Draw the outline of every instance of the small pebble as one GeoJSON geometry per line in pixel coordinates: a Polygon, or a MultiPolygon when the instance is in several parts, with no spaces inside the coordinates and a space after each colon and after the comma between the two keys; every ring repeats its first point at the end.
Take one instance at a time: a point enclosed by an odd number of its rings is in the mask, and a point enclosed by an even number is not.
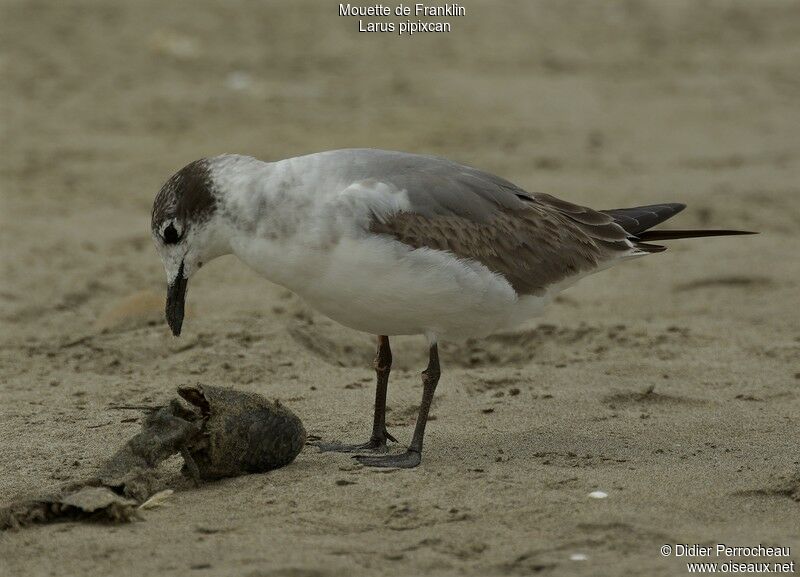
{"type": "Polygon", "coordinates": [[[247,72],[241,71],[234,71],[229,74],[225,82],[228,88],[234,91],[242,91],[250,88],[253,83],[251,76],[247,72]]]}
{"type": "Polygon", "coordinates": [[[603,499],[608,497],[608,494],[602,491],[594,491],[588,494],[589,498],[599,499],[603,499]]]}
{"type": "Polygon", "coordinates": [[[575,561],[583,561],[588,560],[588,556],[586,554],[582,553],[574,553],[570,555],[570,560],[575,561]]]}

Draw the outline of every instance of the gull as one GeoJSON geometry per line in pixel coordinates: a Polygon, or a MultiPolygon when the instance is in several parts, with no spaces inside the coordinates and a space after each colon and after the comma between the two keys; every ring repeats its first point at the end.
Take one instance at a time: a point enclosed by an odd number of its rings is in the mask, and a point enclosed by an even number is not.
{"type": "Polygon", "coordinates": [[[666,250],[652,241],[751,233],[731,230],[650,230],[686,207],[673,203],[597,211],[542,193],[531,193],[498,176],[439,157],[371,149],[348,149],[323,152],[272,162],[232,153],[198,160],[186,165],[165,182],[153,202],[151,232],[167,274],[166,319],[175,337],[181,333],[187,282],[207,261],[231,253],[265,278],[294,292],[317,310],[340,324],[378,337],[374,367],[377,379],[372,435],[362,444],[319,443],[320,450],[356,453],[355,458],[367,466],[410,468],[420,464],[427,418],[440,376],[439,340],[478,337],[512,328],[539,314],[550,299],[581,278],[621,262],[666,250]],[[405,452],[387,454],[387,441],[397,442],[385,427],[387,389],[392,360],[389,337],[396,335],[425,335],[430,359],[422,375],[423,394],[412,439],[405,452]]]}

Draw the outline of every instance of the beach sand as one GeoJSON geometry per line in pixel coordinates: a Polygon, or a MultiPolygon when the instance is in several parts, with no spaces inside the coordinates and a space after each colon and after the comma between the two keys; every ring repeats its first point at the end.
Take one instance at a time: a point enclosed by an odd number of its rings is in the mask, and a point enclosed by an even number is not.
{"type": "MultiPolygon", "coordinates": [[[[760,236],[674,241],[668,251],[587,278],[517,331],[467,343],[442,343],[442,376],[419,469],[372,471],[345,457],[307,449],[287,468],[191,488],[178,480],[178,461],[170,461],[179,491],[140,521],[125,525],[59,524],[0,534],[0,575],[222,575],[307,577],[349,575],[684,575],[685,559],[660,556],[663,543],[800,546],[798,422],[800,411],[800,111],[800,5],[791,1],[732,2],[656,1],[470,3],[449,34],[358,34],[356,19],[337,16],[337,3],[184,0],[135,2],[3,0],[0,10],[0,102],[4,131],[0,171],[0,439],[0,500],[86,476],[140,428],[142,412],[117,407],[164,403],[180,384],[220,384],[280,399],[302,417],[309,433],[326,439],[364,440],[372,423],[374,338],[338,326],[228,256],[211,263],[192,279],[184,333],[175,340],[163,321],[164,273],[149,236],[149,207],[163,180],[192,159],[230,151],[273,160],[328,148],[375,147],[438,154],[497,173],[524,187],[602,209],[671,201],[689,204],[668,226],[751,229],[760,236]]],[[[403,443],[410,441],[427,353],[423,337],[394,338],[388,428],[403,443]]]]}

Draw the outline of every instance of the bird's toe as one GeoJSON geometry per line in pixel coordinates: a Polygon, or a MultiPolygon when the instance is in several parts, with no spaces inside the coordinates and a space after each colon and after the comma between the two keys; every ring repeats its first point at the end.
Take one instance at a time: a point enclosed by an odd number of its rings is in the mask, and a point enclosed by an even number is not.
{"type": "Polygon", "coordinates": [[[419,465],[421,461],[421,454],[416,451],[407,451],[404,453],[377,456],[375,455],[355,455],[354,458],[363,465],[372,467],[393,468],[413,468],[419,465]]]}

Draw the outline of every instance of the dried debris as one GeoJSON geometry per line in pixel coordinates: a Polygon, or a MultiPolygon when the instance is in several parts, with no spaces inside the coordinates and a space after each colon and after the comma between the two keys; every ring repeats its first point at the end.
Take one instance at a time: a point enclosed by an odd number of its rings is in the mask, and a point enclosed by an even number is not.
{"type": "Polygon", "coordinates": [[[125,522],[137,517],[137,511],[172,493],[165,490],[157,469],[160,464],[173,455],[180,453],[185,461],[182,472],[198,484],[205,481],[251,473],[261,473],[290,464],[303,448],[307,433],[296,415],[277,401],[270,401],[260,395],[221,387],[197,385],[178,389],[179,398],[173,399],[168,405],[152,409],[144,421],[141,430],[101,467],[96,476],[77,483],[72,483],[53,492],[20,499],[0,510],[0,530],[59,520],[90,520],[112,522],[125,522]]]}

